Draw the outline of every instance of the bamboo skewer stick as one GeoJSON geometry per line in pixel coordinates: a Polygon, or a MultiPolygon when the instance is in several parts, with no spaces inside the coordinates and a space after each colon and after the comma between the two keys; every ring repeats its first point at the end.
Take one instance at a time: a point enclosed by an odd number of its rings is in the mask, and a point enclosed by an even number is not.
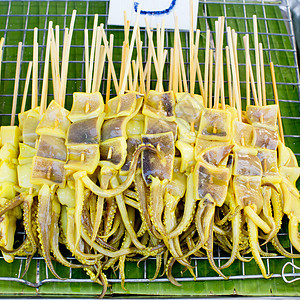
{"type": "Polygon", "coordinates": [[[138,9],[138,10],[134,27],[131,39],[129,51],[125,66],[124,74],[122,84],[119,91],[119,94],[123,94],[125,90],[125,86],[127,81],[128,72],[129,72],[130,63],[132,55],[134,45],[136,38],[138,26],[140,11],[140,5],[138,9]]]}
{"type": "Polygon", "coordinates": [[[129,91],[133,91],[133,80],[132,71],[132,67],[130,67],[129,70],[128,77],[129,91]]]}
{"type": "Polygon", "coordinates": [[[38,98],[37,100],[38,94],[38,45],[37,41],[38,35],[38,29],[36,26],[34,29],[34,34],[33,53],[33,62],[32,81],[32,98],[31,107],[34,108],[38,105],[37,104],[38,98]]]}
{"type": "Polygon", "coordinates": [[[100,89],[104,67],[105,62],[106,52],[105,48],[102,44],[100,47],[99,68],[95,82],[95,90],[94,88],[93,92],[98,92],[100,89]]]}
{"type": "Polygon", "coordinates": [[[194,34],[193,25],[194,21],[193,16],[193,0],[190,0],[189,2],[190,8],[189,13],[190,11],[190,19],[189,36],[190,58],[190,93],[193,94],[194,94],[195,81],[194,64],[195,59],[194,58],[195,53],[194,44],[194,34]]]}
{"type": "Polygon", "coordinates": [[[225,103],[225,98],[224,81],[224,76],[223,59],[223,55],[221,58],[221,66],[222,64],[221,71],[221,84],[220,82],[221,86],[220,89],[221,97],[221,101],[222,109],[225,109],[226,108],[225,103]]]}
{"type": "Polygon", "coordinates": [[[183,54],[182,48],[180,35],[178,27],[178,17],[176,15],[175,20],[175,28],[175,34],[177,34],[178,40],[177,38],[179,53],[179,58],[181,70],[182,79],[183,83],[184,92],[188,93],[188,87],[187,83],[185,67],[184,63],[183,54]],[[177,27],[177,31],[176,29],[177,27]]]}
{"type": "Polygon", "coordinates": [[[203,99],[204,107],[207,107],[208,89],[208,85],[209,67],[209,58],[210,52],[209,54],[210,36],[210,31],[211,30],[207,29],[206,34],[206,41],[205,58],[205,67],[204,84],[204,90],[203,99]]]}
{"type": "Polygon", "coordinates": [[[234,29],[233,31],[232,29],[232,39],[233,43],[234,55],[236,70],[237,87],[238,94],[237,98],[241,98],[240,86],[240,82],[238,66],[238,62],[237,47],[237,34],[234,29]]]}
{"type": "Polygon", "coordinates": [[[102,36],[101,32],[101,28],[103,28],[103,24],[101,24],[98,28],[97,26],[96,35],[96,40],[95,57],[95,61],[93,71],[93,79],[91,92],[96,92],[96,88],[98,77],[99,70],[100,66],[99,65],[100,59],[101,41],[101,36],[102,36]]]}
{"type": "MultiPolygon", "coordinates": [[[[91,87],[92,76],[94,65],[95,52],[97,37],[98,19],[98,14],[95,14],[94,19],[93,29],[92,40],[91,51],[90,55],[89,70],[89,84],[91,87]]],[[[101,41],[99,41],[97,42],[101,44],[101,41]]]]}
{"type": "Polygon", "coordinates": [[[60,97],[61,104],[64,108],[65,102],[66,86],[67,82],[67,78],[69,61],[69,57],[71,44],[74,26],[75,22],[76,14],[76,10],[73,10],[70,24],[70,28],[69,32],[65,35],[66,41],[66,49],[63,49],[63,55],[62,59],[61,76],[61,81],[60,94],[59,99],[60,97]]]}
{"type": "Polygon", "coordinates": [[[60,84],[59,67],[59,63],[58,59],[59,53],[57,50],[58,50],[55,40],[54,33],[52,28],[50,28],[51,42],[50,44],[51,61],[52,76],[53,86],[54,98],[58,103],[59,96],[60,84]]]}
{"type": "MultiPolygon", "coordinates": [[[[204,93],[204,89],[202,75],[199,63],[198,56],[198,52],[200,37],[200,30],[197,30],[196,32],[196,36],[194,48],[194,63],[196,67],[197,68],[194,68],[193,78],[191,78],[193,86],[196,86],[195,85],[196,73],[197,73],[199,85],[200,92],[203,97],[204,93]]],[[[194,94],[194,87],[193,88],[190,94],[194,94]]]]}
{"type": "MultiPolygon", "coordinates": [[[[178,86],[179,88],[178,82],[179,70],[178,65],[179,67],[178,49],[178,44],[177,40],[178,38],[177,34],[174,33],[174,49],[173,56],[174,60],[173,67],[173,89],[174,93],[177,93],[178,91],[178,86]]],[[[175,25],[176,27],[176,22],[175,25]]]]}
{"type": "Polygon", "coordinates": [[[133,67],[134,78],[133,83],[133,91],[138,91],[138,77],[139,71],[138,67],[139,65],[138,56],[135,62],[133,59],[132,63],[133,67]]]}
{"type": "Polygon", "coordinates": [[[229,48],[227,45],[225,48],[226,55],[227,71],[227,76],[228,88],[228,92],[229,104],[232,108],[233,105],[232,100],[232,93],[231,76],[231,70],[230,63],[229,48]]]}
{"type": "MultiPolygon", "coordinates": [[[[190,47],[193,47],[192,51],[190,51],[190,94],[193,95],[195,91],[196,72],[196,68],[194,68],[194,64],[196,64],[197,63],[196,56],[198,56],[198,52],[199,42],[200,33],[198,29],[196,32],[196,34],[195,45],[191,45],[191,40],[190,43],[190,47]],[[197,43],[197,37],[198,39],[198,46],[197,43]],[[197,36],[198,34],[198,38],[197,36]]],[[[191,33],[190,34],[191,36],[191,33]]]]}
{"type": "Polygon", "coordinates": [[[151,85],[151,71],[152,51],[152,47],[149,46],[151,43],[152,37],[152,33],[151,31],[149,36],[148,34],[148,52],[147,62],[147,66],[146,71],[147,69],[146,84],[146,88],[147,94],[149,93],[151,85]]]}
{"type": "Polygon", "coordinates": [[[124,12],[124,39],[122,47],[122,56],[121,67],[119,85],[121,86],[124,75],[124,71],[125,63],[127,59],[129,48],[129,36],[130,22],[131,21],[127,20],[127,14],[125,10],[124,12]]]}
{"type": "Polygon", "coordinates": [[[263,105],[267,105],[266,97],[266,93],[265,78],[264,64],[263,51],[262,43],[259,43],[260,62],[261,64],[261,72],[262,88],[262,103],[263,105]]]}
{"type": "Polygon", "coordinates": [[[90,82],[89,78],[90,74],[89,69],[89,52],[88,35],[88,30],[86,27],[84,30],[84,40],[85,58],[85,76],[86,92],[89,93],[90,93],[90,82]]]}
{"type": "Polygon", "coordinates": [[[59,60],[59,37],[60,39],[59,34],[59,25],[56,25],[55,28],[55,39],[56,51],[58,54],[58,62],[59,60]]]}
{"type": "Polygon", "coordinates": [[[240,106],[241,102],[240,100],[238,88],[237,73],[236,69],[238,65],[237,65],[235,57],[234,41],[233,43],[232,38],[232,33],[230,27],[227,28],[228,38],[229,49],[230,55],[231,63],[233,78],[233,86],[236,99],[236,103],[238,116],[238,120],[242,122],[241,108],[240,106]]]}
{"type": "Polygon", "coordinates": [[[20,75],[21,58],[22,46],[22,42],[19,42],[18,44],[17,59],[16,66],[15,79],[14,86],[13,101],[12,105],[11,122],[10,126],[14,126],[15,120],[16,109],[18,92],[20,75]]]}
{"type": "Polygon", "coordinates": [[[175,49],[171,48],[170,53],[170,63],[169,78],[169,82],[168,91],[173,90],[173,75],[174,77],[173,73],[174,61],[173,63],[174,59],[174,50],[175,49]]]}
{"type": "Polygon", "coordinates": [[[270,62],[270,69],[271,73],[273,90],[275,103],[276,104],[278,105],[278,111],[277,115],[278,119],[278,123],[279,131],[282,143],[285,145],[284,135],[283,131],[283,127],[281,115],[279,103],[278,96],[276,81],[275,73],[274,69],[274,65],[273,62],[270,62]]]}
{"type": "Polygon", "coordinates": [[[249,36],[247,35],[243,38],[245,47],[246,66],[246,101],[248,107],[250,104],[250,74],[249,57],[249,36]]]}
{"type": "Polygon", "coordinates": [[[249,36],[247,35],[243,37],[243,41],[246,49],[248,50],[246,56],[248,62],[249,70],[250,79],[252,91],[252,94],[254,99],[255,105],[259,105],[258,99],[257,96],[255,84],[254,77],[252,70],[251,59],[250,60],[249,47],[249,36]]]}
{"type": "MultiPolygon", "coordinates": [[[[219,95],[221,80],[221,72],[222,74],[221,68],[223,68],[223,63],[222,65],[223,58],[222,60],[223,46],[224,26],[224,17],[219,17],[218,26],[217,46],[216,51],[217,49],[217,56],[216,65],[217,63],[216,70],[215,89],[215,108],[218,108],[219,100],[219,95]]],[[[225,110],[225,105],[224,108],[225,110]]]]}
{"type": "Polygon", "coordinates": [[[142,50],[142,43],[140,39],[140,30],[138,26],[137,33],[137,42],[136,40],[137,50],[139,67],[140,83],[141,93],[144,94],[145,94],[145,85],[143,73],[143,67],[142,50]]]}
{"type": "Polygon", "coordinates": [[[213,76],[213,51],[211,48],[209,51],[210,56],[209,54],[209,80],[208,78],[209,86],[209,106],[207,107],[212,108],[212,89],[213,91],[212,87],[213,83],[212,84],[213,76]]]}
{"type": "Polygon", "coordinates": [[[101,28],[102,36],[106,52],[108,59],[109,64],[111,69],[111,72],[114,84],[115,89],[117,94],[119,94],[119,88],[117,79],[113,63],[111,52],[110,53],[109,48],[105,32],[103,28],[103,27],[101,28]]]}
{"type": "MultiPolygon", "coordinates": [[[[107,78],[106,95],[106,104],[110,98],[110,94],[111,78],[111,71],[110,64],[108,64],[107,78]]],[[[113,37],[115,36],[111,35],[110,40],[110,55],[113,56],[113,44],[114,40],[113,37]]]]}
{"type": "Polygon", "coordinates": [[[254,35],[255,49],[256,67],[257,86],[258,97],[258,101],[260,106],[262,105],[262,95],[261,82],[260,63],[259,51],[258,34],[257,19],[256,15],[253,15],[253,23],[254,35]]]}
{"type": "Polygon", "coordinates": [[[23,95],[21,108],[21,112],[22,114],[25,110],[26,103],[28,91],[30,79],[32,67],[32,61],[30,61],[28,65],[27,73],[25,83],[23,95]]]}
{"type": "Polygon", "coordinates": [[[0,40],[0,82],[1,80],[1,67],[2,63],[3,49],[4,42],[5,40],[3,36],[0,40]]]}
{"type": "Polygon", "coordinates": [[[39,113],[41,114],[45,111],[46,107],[47,99],[48,85],[49,69],[49,65],[50,47],[51,39],[50,28],[51,30],[53,25],[52,21],[49,22],[48,31],[47,40],[45,58],[44,69],[43,80],[41,98],[40,109],[39,113]]]}

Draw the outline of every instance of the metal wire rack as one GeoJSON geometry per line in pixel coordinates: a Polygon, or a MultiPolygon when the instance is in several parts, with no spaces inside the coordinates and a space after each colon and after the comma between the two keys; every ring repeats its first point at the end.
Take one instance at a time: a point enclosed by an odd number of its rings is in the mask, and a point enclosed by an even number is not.
{"type": "MultiPolygon", "coordinates": [[[[0,2],[0,37],[4,36],[5,40],[0,95],[0,124],[9,124],[14,78],[14,71],[16,62],[17,42],[23,41],[20,84],[19,91],[23,90],[28,62],[32,59],[33,28],[38,25],[39,31],[39,93],[41,90],[42,74],[48,22],[52,19],[54,24],[59,24],[63,35],[63,28],[68,26],[71,15],[73,9],[77,9],[77,15],[72,44],[67,89],[67,107],[71,105],[73,91],[84,91],[84,62],[83,29],[88,28],[91,32],[94,14],[98,12],[100,21],[105,24],[104,28],[109,33],[115,33],[114,58],[116,66],[120,65],[120,54],[123,28],[107,25],[109,5],[109,0],[93,1],[28,1],[20,2],[16,1],[0,2]]],[[[214,35],[214,22],[220,14],[225,16],[225,27],[230,26],[236,30],[239,35],[238,50],[240,72],[242,75],[245,68],[242,35],[249,33],[252,44],[250,55],[254,55],[252,17],[255,13],[258,18],[259,40],[263,42],[265,60],[267,97],[268,102],[272,103],[273,99],[271,78],[268,71],[268,62],[274,62],[283,122],[285,130],[285,136],[286,142],[300,159],[300,126],[300,86],[295,39],[292,25],[291,14],[288,3],[281,1],[281,7],[286,13],[287,18],[283,18],[278,7],[278,2],[259,0],[255,2],[243,0],[235,2],[223,0],[208,1],[200,0],[199,5],[197,28],[201,29],[201,36],[204,36],[208,27],[214,35]]],[[[23,283],[38,290],[41,285],[50,282],[60,282],[49,273],[43,258],[34,256],[29,272],[24,279],[20,278],[25,262],[25,257],[16,257],[13,267],[0,271],[0,281],[13,281],[23,283]]],[[[254,262],[248,263],[237,261],[234,264],[234,273],[230,279],[256,279],[263,278],[258,268],[253,271],[254,262]]],[[[202,281],[223,280],[209,269],[207,258],[195,258],[191,261],[195,267],[196,281],[202,281]]],[[[297,263],[295,259],[288,259],[282,256],[269,256],[263,258],[268,273],[273,273],[273,278],[282,277],[281,271],[284,264],[288,262],[297,263]]],[[[128,274],[126,282],[140,282],[149,283],[151,277],[150,270],[155,260],[150,258],[143,265],[134,275],[128,274]]],[[[66,283],[82,283],[91,282],[85,274],[75,270],[69,269],[65,271],[66,283]]],[[[216,246],[214,253],[216,264],[221,265],[229,257],[216,246]]],[[[184,52],[188,62],[188,32],[182,32],[181,36],[184,52]]],[[[179,282],[193,281],[192,277],[181,276],[180,267],[173,274],[179,282]]],[[[147,40],[145,30],[141,28],[141,35],[143,39],[144,59],[146,60],[147,40]]],[[[165,49],[172,47],[171,31],[167,29],[165,49]]],[[[286,231],[284,228],[280,234],[280,239],[293,250],[292,246],[288,242],[286,231]]],[[[121,281],[118,275],[109,274],[109,282],[113,284],[121,281]]],[[[295,278],[300,277],[296,269],[292,268],[291,272],[285,275],[295,278]]],[[[205,42],[203,37],[200,42],[199,55],[204,54],[205,42]]],[[[161,277],[152,282],[167,282],[167,278],[161,277]]],[[[101,91],[105,95],[105,71],[101,91]]],[[[241,77],[242,96],[244,90],[245,78],[241,77]]],[[[53,97],[50,83],[48,101],[53,97]]],[[[204,59],[200,59],[201,70],[204,68],[204,59]]],[[[163,80],[167,83],[168,73],[163,80]]],[[[168,55],[166,64],[170,64],[168,55]]],[[[271,250],[265,245],[265,251],[271,250]]],[[[19,102],[16,111],[20,109],[19,102]]],[[[21,100],[22,93],[18,95],[21,100]]],[[[136,267],[130,266],[131,270],[136,267]]]]}

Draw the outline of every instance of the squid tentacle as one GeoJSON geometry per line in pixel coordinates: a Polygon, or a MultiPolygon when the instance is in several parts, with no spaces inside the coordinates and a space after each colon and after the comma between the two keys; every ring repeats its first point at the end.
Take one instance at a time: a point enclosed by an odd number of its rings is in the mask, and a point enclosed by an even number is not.
{"type": "Polygon", "coordinates": [[[259,246],[258,237],[258,229],[255,223],[254,223],[249,217],[247,221],[249,233],[249,240],[251,249],[253,256],[261,271],[264,278],[269,279],[272,275],[273,274],[267,275],[265,267],[263,262],[260,256],[259,249],[258,244],[259,246]]]}

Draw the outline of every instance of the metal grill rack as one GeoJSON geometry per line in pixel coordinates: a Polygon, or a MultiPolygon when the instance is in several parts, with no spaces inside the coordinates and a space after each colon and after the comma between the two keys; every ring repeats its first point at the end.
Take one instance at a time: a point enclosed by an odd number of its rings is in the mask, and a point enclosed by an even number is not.
{"type": "MultiPolygon", "coordinates": [[[[73,91],[84,91],[84,61],[83,30],[86,26],[91,33],[94,14],[98,12],[100,21],[104,23],[106,32],[115,34],[114,58],[116,66],[120,65],[120,52],[123,28],[107,26],[109,0],[96,1],[26,1],[22,2],[12,1],[6,2],[0,1],[0,37],[4,36],[5,40],[0,91],[0,124],[9,124],[17,49],[17,42],[23,41],[20,86],[18,91],[23,91],[28,63],[32,58],[33,27],[39,26],[39,93],[41,90],[45,47],[48,22],[52,19],[54,24],[59,24],[63,35],[63,28],[68,26],[73,8],[78,10],[71,49],[70,64],[68,77],[66,105],[70,107],[73,91]]],[[[268,65],[270,61],[274,62],[286,142],[300,159],[300,129],[296,129],[300,122],[300,90],[299,73],[297,62],[296,44],[292,27],[291,14],[288,3],[281,3],[281,7],[285,10],[287,18],[283,18],[278,7],[278,2],[259,0],[255,2],[245,0],[234,2],[223,0],[209,1],[199,0],[198,27],[201,31],[200,54],[204,54],[205,46],[204,36],[208,27],[214,35],[214,22],[220,14],[225,16],[225,26],[231,26],[240,34],[238,42],[238,50],[240,74],[242,74],[245,67],[242,34],[250,33],[250,44],[251,56],[254,55],[252,15],[256,14],[258,18],[259,40],[263,42],[264,50],[267,94],[268,102],[273,103],[272,85],[268,65]]],[[[0,281],[15,281],[37,288],[46,283],[60,281],[52,277],[42,257],[34,257],[27,275],[22,280],[20,277],[25,264],[25,258],[17,257],[12,265],[5,264],[7,270],[0,268],[0,281]]],[[[254,267],[255,262],[247,263],[236,261],[234,265],[234,275],[230,274],[230,268],[224,272],[234,279],[258,279],[263,278],[258,268],[254,267]]],[[[206,258],[193,258],[192,263],[195,267],[196,281],[203,281],[224,280],[210,269],[206,258]]],[[[288,259],[282,256],[270,256],[262,258],[269,273],[273,273],[273,278],[282,277],[281,270],[286,262],[298,263],[293,259],[288,259]]],[[[144,262],[142,267],[132,275],[127,276],[126,282],[140,282],[149,283],[152,276],[149,271],[155,260],[151,258],[144,262]]],[[[80,283],[91,282],[85,274],[78,271],[65,268],[66,283],[80,283]]],[[[216,247],[214,253],[216,264],[221,265],[229,256],[216,247]]],[[[193,281],[193,277],[186,277],[187,273],[181,276],[179,267],[174,269],[174,275],[179,282],[193,281]]],[[[182,32],[181,37],[186,60],[188,56],[188,32],[182,32]]],[[[145,30],[141,28],[141,35],[143,39],[144,59],[146,59],[147,40],[145,30]]],[[[166,41],[166,50],[172,46],[171,31],[167,30],[166,41]]],[[[113,284],[121,281],[118,275],[108,274],[109,282],[113,284]]],[[[279,238],[288,243],[286,230],[282,230],[279,238]]],[[[293,267],[291,272],[285,275],[295,278],[300,276],[293,267]]],[[[241,89],[244,96],[245,78],[241,75],[241,89]]],[[[161,277],[152,282],[167,282],[167,278],[161,277]]],[[[23,92],[19,92],[17,113],[20,109],[20,100],[23,92]]],[[[105,95],[105,72],[101,92],[105,95]]],[[[48,100],[53,96],[50,82],[48,100]]],[[[201,69],[204,70],[204,59],[200,59],[201,69]]],[[[129,261],[129,267],[131,271],[135,268],[129,261]]],[[[169,56],[165,64],[169,65],[169,56]]],[[[167,73],[163,81],[167,82],[167,73]]],[[[1,256],[0,263],[4,262],[1,256]]],[[[293,248],[289,245],[291,253],[293,248]]]]}

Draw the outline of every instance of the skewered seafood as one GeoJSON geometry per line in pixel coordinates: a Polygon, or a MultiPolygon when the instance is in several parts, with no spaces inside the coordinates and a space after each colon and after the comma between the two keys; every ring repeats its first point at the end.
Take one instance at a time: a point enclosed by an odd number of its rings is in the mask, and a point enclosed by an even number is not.
{"type": "MultiPolygon", "coordinates": [[[[19,127],[11,127],[14,133],[7,143],[6,127],[1,127],[2,146],[0,150],[1,168],[0,188],[1,198],[1,249],[9,262],[16,254],[31,257],[39,250],[53,275],[60,279],[53,266],[53,259],[70,268],[83,268],[93,280],[103,285],[104,294],[108,285],[105,270],[119,268],[123,288],[125,289],[125,260],[142,261],[150,256],[157,257],[154,278],[158,277],[163,260],[165,274],[173,284],[180,285],[171,272],[176,260],[194,276],[192,255],[203,256],[205,251],[213,270],[226,279],[221,270],[230,266],[236,258],[245,261],[242,254],[251,252],[264,277],[268,278],[261,256],[267,255],[260,246],[271,241],[279,253],[291,258],[300,255],[288,253],[280,244],[277,235],[281,225],[283,212],[289,219],[289,235],[292,245],[300,252],[298,232],[299,214],[299,193],[295,184],[300,174],[296,158],[290,149],[285,146],[277,125],[279,106],[247,102],[246,111],[242,111],[241,94],[238,78],[234,78],[233,94],[226,105],[223,81],[222,56],[223,40],[218,40],[216,50],[216,73],[214,103],[212,107],[212,86],[202,90],[200,95],[188,92],[179,31],[175,35],[169,92],[163,90],[164,42],[155,51],[149,27],[149,54],[147,64],[144,69],[139,52],[133,69],[130,64],[135,39],[140,52],[141,43],[137,23],[130,48],[124,45],[119,86],[112,61],[112,37],[109,45],[102,26],[95,26],[94,52],[86,67],[87,93],[74,93],[71,112],[63,108],[66,83],[66,64],[62,64],[61,78],[56,73],[59,67],[53,29],[48,29],[55,99],[46,107],[46,103],[41,101],[41,105],[19,114],[19,127]],[[103,67],[95,65],[93,83],[91,88],[92,62],[105,61],[106,55],[109,62],[108,82],[112,75],[117,96],[111,99],[109,90],[105,105],[99,90],[103,67]],[[23,204],[23,221],[26,237],[20,248],[12,249],[16,218],[20,218],[20,204],[23,204]],[[215,242],[231,256],[224,265],[217,267],[212,256],[215,242]],[[60,251],[60,243],[64,244],[80,264],[70,263],[60,251]],[[156,91],[150,88],[151,63],[153,58],[157,79],[156,91]]],[[[229,44],[233,78],[237,76],[236,49],[229,38],[229,44]]],[[[198,61],[196,45],[192,44],[191,61],[198,61]]],[[[221,39],[223,22],[220,18],[217,36],[221,39]]],[[[71,33],[66,35],[66,46],[70,43],[71,33]]],[[[250,73],[248,54],[246,54],[248,77],[250,73]]],[[[124,30],[128,44],[129,27],[124,30]]],[[[191,78],[196,77],[196,70],[191,70],[191,78]]],[[[165,34],[161,28],[160,39],[165,34]]]]}

